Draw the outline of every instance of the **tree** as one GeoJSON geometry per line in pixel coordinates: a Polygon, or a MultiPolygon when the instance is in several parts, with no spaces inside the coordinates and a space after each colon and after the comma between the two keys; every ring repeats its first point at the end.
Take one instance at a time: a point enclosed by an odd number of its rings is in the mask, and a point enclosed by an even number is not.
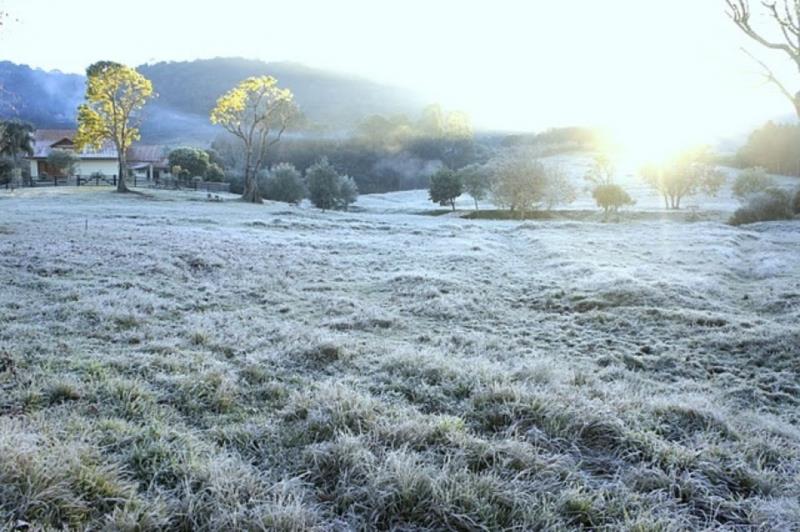
{"type": "MultiPolygon", "coordinates": [[[[800,0],[768,0],[763,2],[774,28],[781,37],[777,39],[767,37],[765,33],[753,27],[752,22],[752,12],[749,0],[725,0],[729,9],[728,14],[737,27],[753,40],[764,47],[787,55],[796,68],[800,72],[800,0]]],[[[770,68],[763,62],[752,56],[764,70],[764,74],[767,80],[775,85],[780,91],[792,104],[799,120],[800,118],[800,90],[793,92],[782,82],[778,79],[770,68]]]]}
{"type": "Polygon", "coordinates": [[[248,78],[219,98],[210,116],[211,122],[221,126],[236,137],[243,143],[245,151],[243,200],[256,203],[261,201],[260,192],[257,185],[256,178],[265,162],[269,148],[279,142],[283,133],[297,117],[298,113],[290,90],[278,88],[276,79],[270,76],[248,78]]]}
{"type": "Polygon", "coordinates": [[[777,124],[770,121],[762,127],[757,129],[751,133],[746,144],[738,152],[736,158],[739,165],[746,167],[762,167],[771,173],[800,176],[800,125],[786,124],[777,124]]]}
{"type": "Polygon", "coordinates": [[[594,158],[593,163],[586,175],[584,177],[585,180],[594,185],[608,185],[613,184],[616,170],[612,160],[607,156],[603,154],[597,154],[594,158]]]}
{"type": "Polygon", "coordinates": [[[205,176],[206,180],[214,182],[222,182],[225,178],[225,174],[221,166],[216,163],[211,162],[205,176]]]}
{"type": "Polygon", "coordinates": [[[34,152],[34,140],[33,136],[35,129],[33,125],[27,122],[16,120],[11,120],[2,123],[2,135],[0,138],[0,154],[10,157],[15,167],[19,169],[20,163],[20,156],[25,155],[32,156],[34,152]]]}
{"type": "Polygon", "coordinates": [[[463,186],[460,176],[455,172],[445,167],[430,177],[429,196],[430,200],[443,206],[450,205],[453,211],[455,211],[455,200],[463,193],[463,186]]]}
{"type": "Polygon", "coordinates": [[[724,174],[718,171],[711,162],[711,156],[706,148],[700,148],[685,151],[663,165],[651,165],[641,169],[641,174],[645,181],[662,195],[667,209],[680,209],[681,200],[685,197],[694,195],[701,191],[714,196],[721,187],[725,180],[724,174]]]}
{"type": "Polygon", "coordinates": [[[196,148],[186,147],[174,149],[168,154],[168,160],[170,167],[179,166],[188,172],[190,177],[198,176],[205,178],[210,166],[210,160],[207,152],[196,148]]]}
{"type": "Polygon", "coordinates": [[[763,192],[774,185],[773,181],[763,168],[756,167],[744,170],[738,174],[733,186],[733,194],[740,200],[745,200],[750,196],[763,192]]]}
{"type": "Polygon", "coordinates": [[[574,190],[564,174],[556,169],[542,163],[525,150],[515,149],[504,153],[489,162],[492,173],[492,184],[491,191],[494,202],[498,205],[520,213],[521,219],[530,210],[546,205],[550,207],[560,203],[569,202],[574,199],[574,190]]]}
{"type": "Polygon", "coordinates": [[[472,197],[475,205],[475,211],[479,210],[478,202],[487,198],[489,193],[491,184],[488,171],[484,168],[476,164],[472,164],[461,169],[458,173],[463,185],[464,191],[472,197]]]}
{"type": "Polygon", "coordinates": [[[349,205],[354,204],[358,197],[358,188],[355,181],[351,176],[343,175],[339,177],[339,205],[343,210],[348,211],[349,205]]]}
{"type": "Polygon", "coordinates": [[[125,180],[127,172],[126,155],[131,145],[140,138],[141,111],[147,101],[153,97],[152,83],[133,68],[117,63],[106,61],[101,61],[90,66],[87,70],[86,102],[78,107],[78,130],[75,140],[76,148],[80,150],[87,146],[99,149],[108,142],[112,143],[117,152],[118,170],[117,192],[128,192],[125,180]]]}
{"type": "Polygon", "coordinates": [[[622,187],[616,184],[611,183],[598,185],[592,190],[592,195],[595,200],[597,205],[603,209],[606,216],[611,212],[617,213],[620,207],[627,205],[631,205],[635,203],[632,199],[622,187]]]}
{"type": "Polygon", "coordinates": [[[68,177],[75,174],[80,158],[72,151],[55,149],[48,154],[47,163],[56,169],[61,176],[68,177]]]}
{"type": "Polygon", "coordinates": [[[308,168],[306,175],[310,201],[317,207],[324,210],[336,208],[339,203],[340,193],[340,186],[339,175],[335,169],[329,162],[327,158],[323,158],[322,160],[308,168]]]}
{"type": "Polygon", "coordinates": [[[306,188],[301,174],[291,163],[282,163],[272,167],[264,184],[264,197],[269,200],[294,204],[298,204],[302,201],[306,194],[306,188]]]}

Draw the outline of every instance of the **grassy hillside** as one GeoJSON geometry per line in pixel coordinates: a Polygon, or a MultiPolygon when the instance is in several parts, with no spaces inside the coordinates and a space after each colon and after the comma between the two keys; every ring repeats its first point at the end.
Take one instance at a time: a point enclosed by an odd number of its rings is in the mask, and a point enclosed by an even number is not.
{"type": "Polygon", "coordinates": [[[617,530],[757,529],[788,530],[800,528],[800,226],[794,222],[757,225],[743,230],[716,223],[483,222],[395,213],[325,213],[283,206],[204,202],[202,195],[119,196],[86,188],[0,193],[0,276],[0,492],[0,529],[22,521],[40,527],[248,530],[404,529],[514,530],[583,528],[617,530]]]}

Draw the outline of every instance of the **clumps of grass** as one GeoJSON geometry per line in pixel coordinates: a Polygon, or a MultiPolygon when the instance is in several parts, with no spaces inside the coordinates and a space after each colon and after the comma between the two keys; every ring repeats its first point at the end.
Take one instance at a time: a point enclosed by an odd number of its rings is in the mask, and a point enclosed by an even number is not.
{"type": "Polygon", "coordinates": [[[72,381],[62,380],[53,383],[47,388],[45,394],[48,404],[55,405],[67,402],[76,401],[80,400],[83,397],[78,383],[72,381]]]}
{"type": "Polygon", "coordinates": [[[157,407],[157,398],[146,383],[141,381],[122,378],[113,378],[102,382],[97,391],[98,405],[101,409],[119,417],[130,420],[141,420],[153,415],[157,407]]]}
{"type": "Polygon", "coordinates": [[[319,344],[311,346],[302,353],[302,357],[307,360],[316,365],[327,365],[339,361],[345,355],[345,351],[343,347],[332,342],[323,342],[319,344]]]}
{"type": "Polygon", "coordinates": [[[205,331],[195,330],[190,334],[189,339],[190,343],[195,346],[203,346],[208,345],[210,340],[209,335],[205,331]]]}
{"type": "Polygon", "coordinates": [[[234,379],[221,371],[209,371],[204,373],[189,375],[181,380],[173,397],[173,405],[181,411],[191,415],[199,415],[207,412],[219,414],[226,413],[232,410],[237,403],[238,387],[234,379]]]}
{"type": "Polygon", "coordinates": [[[334,435],[341,432],[355,434],[366,433],[375,426],[385,410],[384,405],[369,395],[361,392],[350,386],[340,383],[325,382],[305,392],[301,392],[291,399],[283,417],[288,421],[302,422],[302,432],[311,441],[323,441],[331,439],[334,435]]]}
{"type": "Polygon", "coordinates": [[[134,502],[139,503],[135,484],[126,479],[124,473],[117,465],[104,463],[94,450],[77,441],[66,441],[39,433],[25,422],[0,418],[0,523],[11,517],[16,521],[55,529],[65,527],[77,529],[99,528],[105,515],[134,502]]]}
{"type": "Polygon", "coordinates": [[[676,404],[667,404],[653,408],[652,419],[656,425],[655,430],[659,435],[671,441],[690,441],[698,436],[706,438],[712,433],[719,437],[732,439],[736,438],[736,434],[720,416],[708,410],[690,405],[676,404]]]}
{"type": "Polygon", "coordinates": [[[113,317],[113,322],[119,331],[124,331],[129,330],[134,328],[138,326],[140,322],[138,317],[132,314],[121,314],[113,317]]]}

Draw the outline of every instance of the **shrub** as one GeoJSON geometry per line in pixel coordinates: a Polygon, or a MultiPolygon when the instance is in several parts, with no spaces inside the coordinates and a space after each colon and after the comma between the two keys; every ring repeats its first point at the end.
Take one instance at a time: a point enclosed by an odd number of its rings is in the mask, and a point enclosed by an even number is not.
{"type": "Polygon", "coordinates": [[[749,196],[763,192],[774,185],[773,180],[769,177],[764,169],[759,167],[755,167],[740,172],[735,181],[733,187],[733,192],[734,196],[741,200],[746,200],[749,196]]]}
{"type": "Polygon", "coordinates": [[[603,184],[595,187],[592,192],[592,195],[595,200],[597,205],[603,209],[606,214],[610,211],[617,212],[618,209],[626,205],[631,205],[635,203],[625,190],[621,186],[614,184],[603,184]]]}
{"type": "Polygon", "coordinates": [[[224,181],[225,176],[224,172],[220,166],[215,163],[211,163],[206,173],[205,178],[208,181],[216,182],[220,182],[224,181]]]}
{"type": "Polygon", "coordinates": [[[178,166],[189,174],[185,177],[192,177],[196,176],[205,177],[210,165],[208,154],[204,151],[199,149],[186,147],[173,150],[169,153],[168,158],[170,167],[178,166]]]}
{"type": "Polygon", "coordinates": [[[459,197],[463,191],[463,186],[461,178],[458,174],[447,168],[443,168],[431,177],[430,183],[429,194],[430,200],[444,206],[450,205],[453,211],[455,209],[455,199],[459,197]]]}
{"type": "Polygon", "coordinates": [[[336,208],[339,191],[339,177],[336,171],[326,158],[323,159],[309,168],[306,173],[310,201],[317,207],[323,210],[336,208]]]}
{"type": "Polygon", "coordinates": [[[745,205],[737,210],[728,223],[734,225],[739,225],[767,221],[785,220],[793,218],[792,198],[789,193],[784,190],[776,188],[771,188],[761,193],[752,195],[745,205]]]}
{"type": "Polygon", "coordinates": [[[295,204],[300,203],[306,194],[306,188],[300,173],[292,164],[286,163],[282,163],[272,167],[266,179],[264,180],[263,193],[264,198],[269,200],[295,204]]]}
{"type": "Polygon", "coordinates": [[[345,175],[339,177],[339,207],[348,211],[348,207],[358,199],[358,188],[353,178],[345,175]]]}

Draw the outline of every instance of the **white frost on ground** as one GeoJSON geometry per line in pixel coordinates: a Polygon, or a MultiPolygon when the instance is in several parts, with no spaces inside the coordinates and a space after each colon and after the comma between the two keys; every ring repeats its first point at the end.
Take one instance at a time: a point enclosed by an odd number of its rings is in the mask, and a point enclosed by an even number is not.
{"type": "MultiPolygon", "coordinates": [[[[162,496],[169,515],[193,496],[160,477],[147,484],[145,466],[130,457],[128,443],[168,429],[181,435],[159,440],[174,453],[188,445],[204,458],[191,466],[218,483],[229,474],[261,487],[320,468],[327,454],[346,447],[376,462],[366,477],[351,471],[343,482],[355,491],[346,496],[315,475],[292,488],[292,504],[309,512],[302,518],[323,528],[337,522],[444,526],[432,509],[397,521],[384,514],[361,514],[354,493],[376,513],[375,491],[394,489],[400,470],[447,473],[436,482],[461,477],[460,486],[484,480],[517,492],[506,523],[632,525],[621,516],[575,517],[570,500],[586,496],[591,511],[610,512],[609,499],[637,512],[635,520],[677,528],[732,525],[787,529],[800,526],[800,304],[800,223],[783,221],[736,228],[719,223],[488,222],[403,214],[427,208],[422,191],[361,197],[362,213],[327,212],[270,203],[207,202],[204,194],[155,192],[149,198],[85,189],[39,189],[0,194],[0,349],[15,365],[14,377],[0,378],[0,455],[22,445],[36,456],[50,456],[35,441],[74,446],[115,462],[149,502],[162,496]],[[459,437],[429,451],[412,437],[424,426],[446,423],[459,437]],[[487,472],[454,470],[474,444],[499,453],[487,472]],[[292,439],[313,462],[298,466],[299,449],[283,454],[254,437],[282,443],[297,430],[313,440],[292,439]],[[523,477],[504,452],[541,461],[523,477]],[[547,417],[534,424],[533,403],[565,417],[562,426],[547,417]],[[521,518],[522,507],[535,507],[542,515],[521,518]],[[350,513],[336,514],[330,496],[346,506],[350,513]],[[488,407],[518,412],[509,419],[488,407]]],[[[248,502],[229,503],[216,483],[209,502],[229,513],[248,502]]],[[[249,497],[276,504],[272,486],[249,497]]]]}

